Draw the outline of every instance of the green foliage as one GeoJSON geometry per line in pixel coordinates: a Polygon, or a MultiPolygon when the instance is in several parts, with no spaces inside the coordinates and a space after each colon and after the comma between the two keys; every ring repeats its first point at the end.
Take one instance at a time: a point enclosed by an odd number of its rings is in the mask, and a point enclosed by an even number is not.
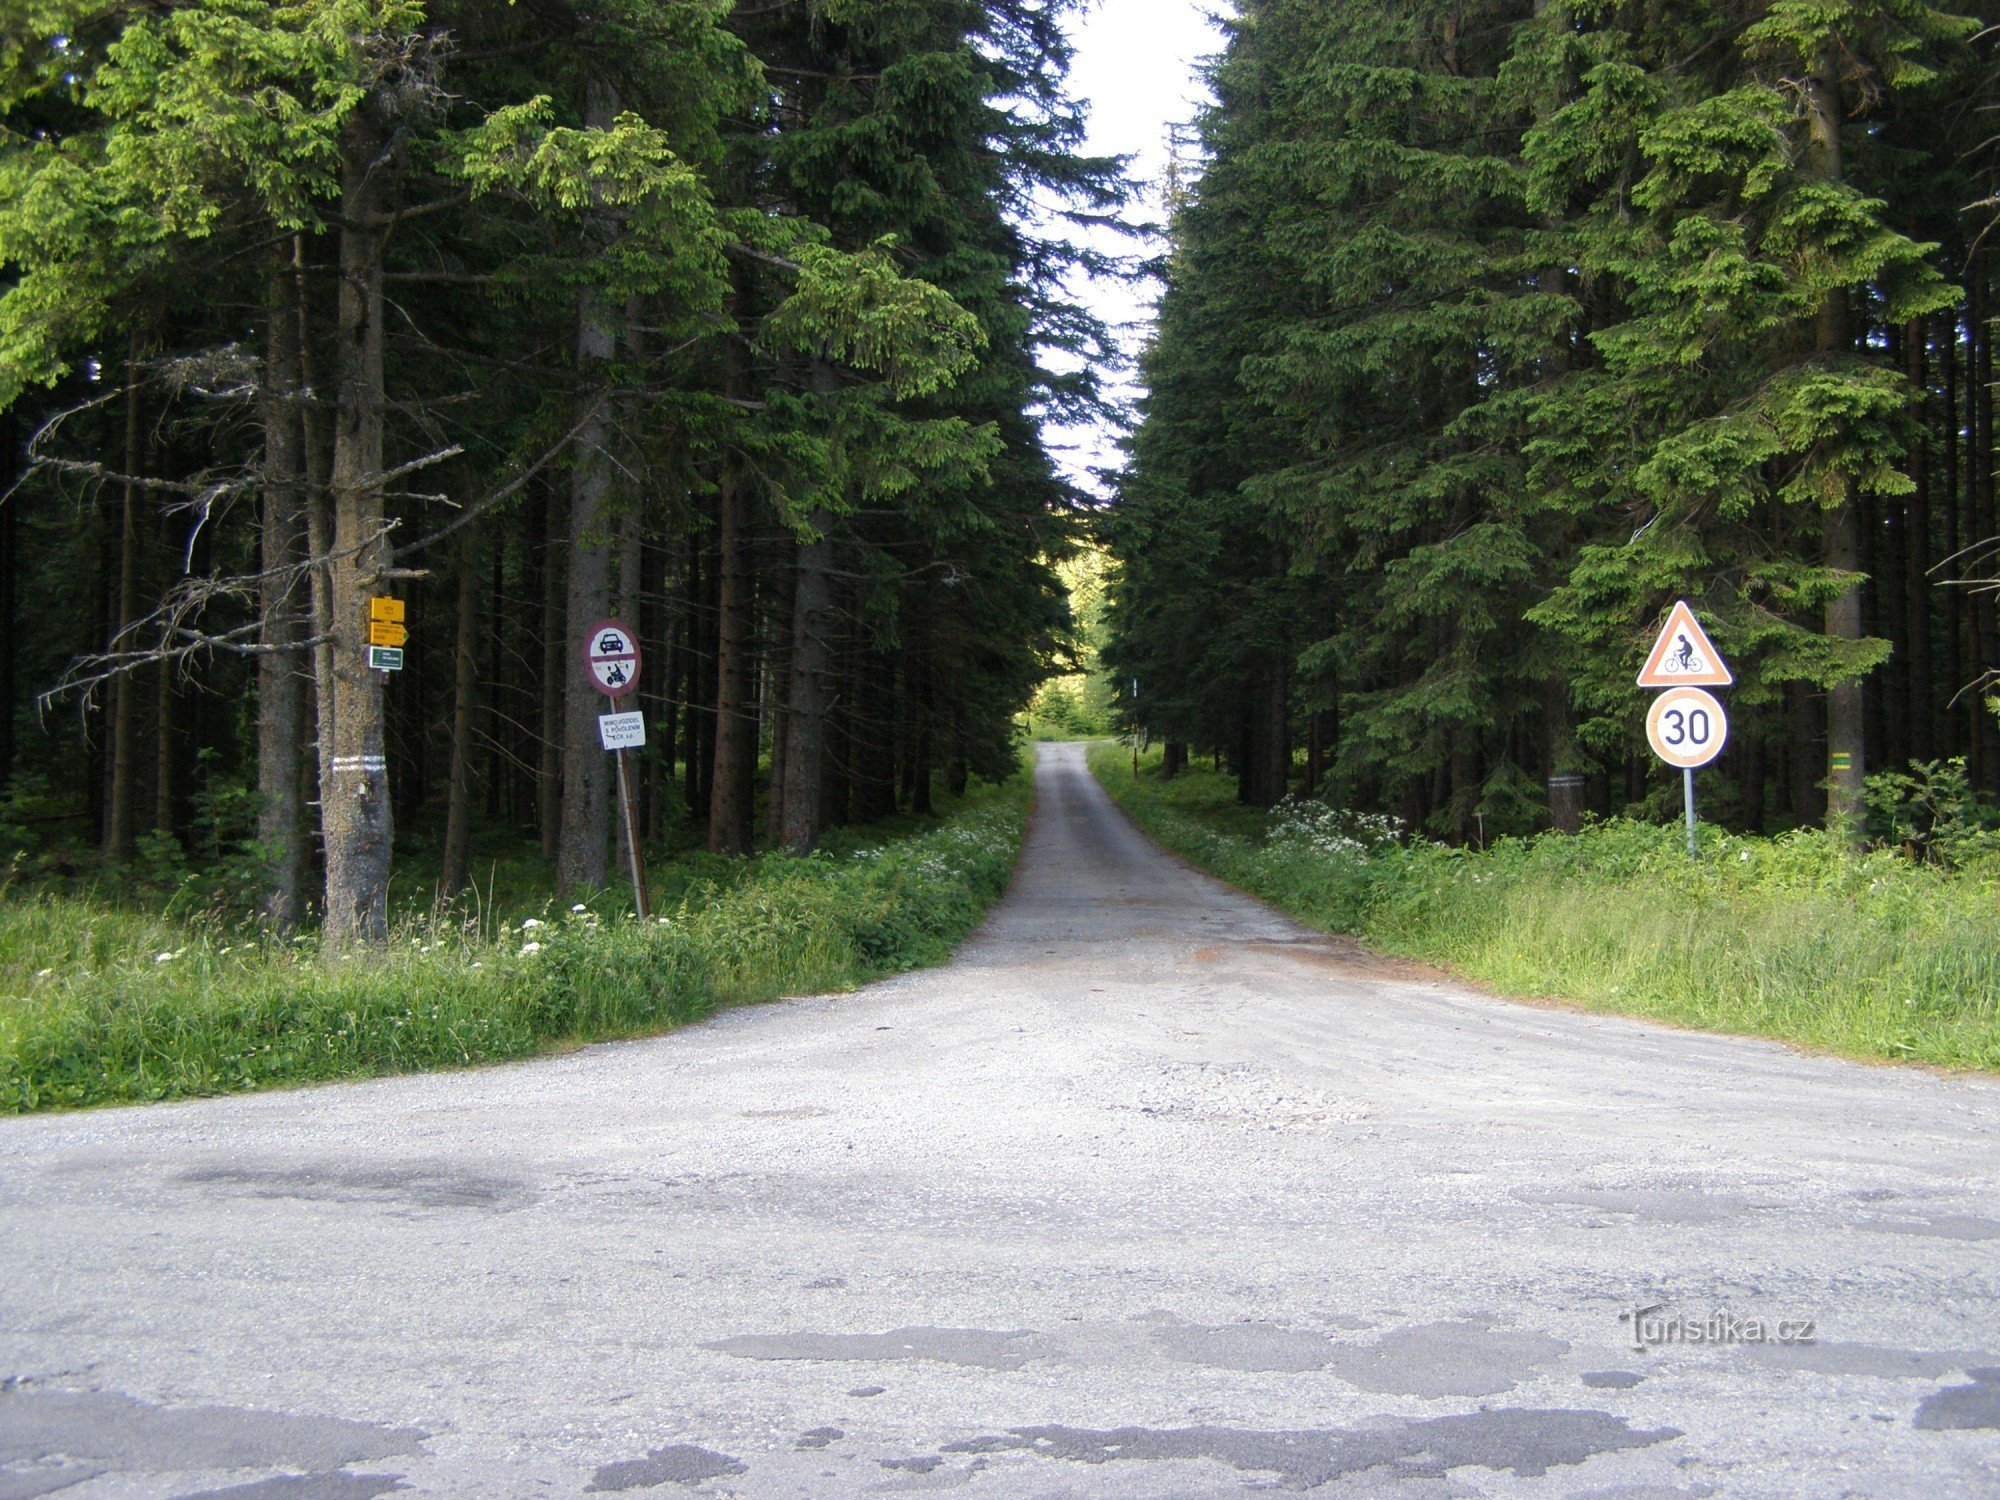
{"type": "Polygon", "coordinates": [[[719,1006],[835,989],[944,959],[1004,889],[1017,852],[1029,790],[1019,781],[983,792],[933,829],[847,854],[735,862],[728,885],[698,880],[668,914],[650,923],[598,915],[588,907],[510,922],[504,931],[449,911],[408,922],[385,954],[341,964],[323,963],[307,942],[282,944],[218,921],[141,915],[72,895],[0,898],[0,1110],[20,1111],[180,1097],[501,1060],[582,1043],[655,1033],[705,1017],[719,1006]]]}
{"type": "Polygon", "coordinates": [[[1736,837],[1704,826],[1700,863],[1690,861],[1679,829],[1622,819],[1593,825],[1581,835],[1499,840],[1482,852],[1402,836],[1393,822],[1310,804],[1289,804],[1268,817],[1238,805],[1218,777],[1198,771],[1161,784],[1153,762],[1134,780],[1126,753],[1111,746],[1092,754],[1091,769],[1139,823],[1171,849],[1315,927],[1357,935],[1381,952],[1449,966],[1506,993],[1720,1031],[1769,1036],[1861,1057],[1902,1059],[1958,1068],[2000,1069],[2000,918],[1992,899],[1993,857],[1959,874],[1911,861],[1892,849],[1856,855],[1835,835],[1811,829],[1773,839],[1736,837]]]}
{"type": "MultiPolygon", "coordinates": [[[[1652,7],[1588,0],[1439,7],[1411,1],[1260,0],[1230,25],[1193,187],[1176,206],[1158,340],[1147,356],[1148,398],[1108,535],[1122,567],[1108,657],[1146,689],[1126,717],[1155,736],[1226,754],[1247,785],[1273,676],[1284,678],[1291,714],[1337,711],[1334,781],[1355,804],[1395,808],[1454,840],[1475,837],[1479,813],[1552,774],[1601,769],[1614,784],[1645,747],[1633,672],[1671,600],[1693,599],[1735,670],[1746,743],[1813,692],[1882,677],[1891,642],[1829,624],[1829,608],[1863,585],[1855,564],[1832,559],[1839,518],[1870,513],[1859,569],[1894,566],[1880,540],[1916,492],[1908,458],[1921,402],[1899,345],[1962,300],[1949,272],[1965,255],[1942,136],[1978,97],[1970,22],[1917,0],[1652,7]]],[[[1936,560],[1954,529],[1917,540],[1936,560]]]]}

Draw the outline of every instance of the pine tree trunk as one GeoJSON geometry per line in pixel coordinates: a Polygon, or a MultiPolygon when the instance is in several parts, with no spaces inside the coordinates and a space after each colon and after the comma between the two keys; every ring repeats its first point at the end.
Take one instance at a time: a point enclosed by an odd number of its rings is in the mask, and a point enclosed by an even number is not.
{"type": "MultiPolygon", "coordinates": [[[[175,836],[179,825],[180,797],[179,775],[178,666],[173,660],[162,660],[156,667],[153,832],[171,838],[175,836]]],[[[178,549],[171,515],[163,510],[159,518],[158,549],[171,568],[178,549]]]]}
{"type": "Polygon", "coordinates": [[[1919,761],[1933,758],[1932,697],[1931,607],[1934,596],[1928,576],[1932,556],[1931,473],[1930,431],[1934,413],[1928,385],[1927,323],[1917,318],[1908,324],[1905,351],[1908,377],[1920,396],[1917,434],[1911,451],[1911,477],[1914,488],[1909,500],[1903,557],[1906,637],[1902,644],[1907,656],[1905,712],[1910,755],[1919,761]]]}
{"type": "MultiPolygon", "coordinates": [[[[14,727],[14,711],[19,673],[18,568],[19,547],[18,506],[0,502],[0,790],[4,790],[12,779],[17,751],[14,727]]],[[[18,415],[11,410],[0,414],[0,478],[10,490],[19,468],[20,433],[18,415]]]]}
{"type": "MultiPolygon", "coordinates": [[[[116,862],[131,858],[135,848],[136,830],[137,683],[134,671],[121,672],[113,684],[110,735],[110,779],[103,846],[105,855],[116,862]]],[[[137,361],[138,339],[134,332],[128,349],[126,398],[124,404],[123,472],[128,476],[121,493],[119,558],[111,650],[129,649],[126,635],[138,613],[138,495],[131,477],[136,476],[140,461],[140,408],[137,361]]]]}
{"type": "MultiPolygon", "coordinates": [[[[1828,800],[1827,825],[1858,843],[1864,836],[1866,755],[1864,691],[1860,676],[1833,685],[1827,697],[1828,800]]],[[[1844,180],[1840,136],[1839,62],[1830,49],[1816,59],[1807,83],[1810,135],[1806,164],[1811,176],[1835,185],[1844,180]]],[[[1823,564],[1831,571],[1851,574],[1860,572],[1860,520],[1850,481],[1843,473],[1835,480],[1842,492],[1825,508],[1823,564]]],[[[1844,290],[1829,292],[1819,312],[1815,344],[1821,357],[1843,356],[1851,350],[1844,290]]],[[[1825,633],[1839,642],[1863,639],[1862,598],[1858,583],[1826,604],[1825,633]]]]}
{"type": "Polygon", "coordinates": [[[932,782],[934,768],[932,611],[927,593],[918,594],[914,619],[910,623],[910,647],[907,659],[910,678],[910,809],[915,814],[926,817],[934,813],[932,782]]]}
{"type": "Polygon", "coordinates": [[[480,560],[475,528],[467,528],[461,535],[455,630],[453,705],[446,827],[440,882],[441,893],[449,899],[465,889],[469,864],[473,757],[478,693],[478,662],[480,631],[480,560]]]}
{"type": "Polygon", "coordinates": [[[794,589],[790,687],[787,695],[788,717],[782,834],[783,847],[796,854],[811,853],[826,830],[824,796],[832,659],[830,636],[832,617],[833,517],[823,510],[810,518],[815,538],[799,547],[794,589]]]}
{"type": "Polygon", "coordinates": [[[334,694],[320,706],[322,755],[330,773],[322,783],[322,835],[326,867],[325,938],[335,953],[385,943],[394,827],[388,779],[383,675],[369,670],[367,662],[369,603],[389,562],[382,488],[384,436],[383,221],[390,176],[384,161],[390,143],[371,99],[350,114],[341,131],[342,192],[336,327],[338,374],[329,493],[332,525],[331,554],[326,568],[328,612],[336,640],[333,651],[334,694]]]}
{"type": "Polygon", "coordinates": [[[718,611],[714,772],[709,810],[708,847],[712,853],[740,856],[750,854],[757,741],[755,708],[754,611],[754,574],[751,495],[740,474],[728,471],[721,480],[718,497],[718,611]]]}
{"type": "Polygon", "coordinates": [[[566,621],[565,608],[567,588],[566,505],[545,489],[542,566],[541,667],[539,699],[539,736],[536,789],[536,816],[544,861],[553,867],[559,847],[563,775],[562,732],[565,704],[566,621]]]}
{"type": "Polygon", "coordinates": [[[791,719],[790,694],[796,584],[796,567],[781,534],[777,566],[771,569],[776,593],[770,631],[772,642],[768,671],[768,715],[771,728],[770,771],[765,813],[765,842],[771,849],[785,847],[784,819],[791,719]]]}
{"type": "MultiPolygon", "coordinates": [[[[1981,314],[1974,323],[1975,358],[1973,450],[1975,457],[1974,519],[1969,543],[1986,548],[1996,539],[1993,388],[1993,315],[1990,259],[1982,250],[1974,258],[1973,281],[1979,294],[1981,314]]],[[[2000,629],[1996,628],[1996,600],[1990,587],[1975,590],[1972,601],[1974,648],[1969,673],[1980,682],[1980,691],[1968,695],[1982,777],[1976,784],[1989,793],[2000,791],[2000,720],[1985,707],[1991,688],[1990,676],[2000,665],[2000,629]]]]}
{"type": "MultiPolygon", "coordinates": [[[[1955,559],[1964,544],[1960,518],[1961,468],[1959,446],[1960,431],[1958,381],[1962,327],[1959,312],[1954,308],[1950,315],[1949,338],[1941,350],[1940,368],[1944,471],[1938,491],[1943,510],[1944,536],[1941,550],[1946,558],[1955,559]]],[[[1944,609],[1943,660],[1946,699],[1957,693],[1963,684],[1963,590],[1948,586],[1941,591],[1944,609]]],[[[1941,720],[1940,754],[1956,754],[1962,749],[1957,716],[1947,715],[1941,720]]]]}
{"type": "MultiPolygon", "coordinates": [[[[564,684],[563,783],[556,889],[563,900],[600,889],[606,885],[611,835],[611,763],[601,747],[598,724],[604,700],[575,657],[584,633],[611,613],[612,565],[609,530],[614,468],[605,390],[618,345],[614,314],[601,294],[587,288],[579,298],[576,343],[577,383],[587,410],[573,447],[566,616],[560,681],[564,684]]],[[[618,111],[617,95],[608,85],[593,79],[586,89],[585,125],[592,130],[609,129],[618,111]]]]}
{"type": "Polygon", "coordinates": [[[306,589],[296,570],[303,559],[305,535],[305,454],[300,412],[299,328],[293,302],[291,268],[286,257],[273,264],[266,285],[266,360],[261,398],[264,435],[260,605],[262,654],[257,659],[259,840],[267,864],[263,919],[279,933],[293,932],[303,917],[305,865],[303,836],[305,661],[301,627],[306,589]]]}

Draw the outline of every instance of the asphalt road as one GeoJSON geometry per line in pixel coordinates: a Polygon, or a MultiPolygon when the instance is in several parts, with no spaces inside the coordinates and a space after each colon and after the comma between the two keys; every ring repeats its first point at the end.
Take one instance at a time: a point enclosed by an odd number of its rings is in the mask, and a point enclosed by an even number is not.
{"type": "Polygon", "coordinates": [[[38,1495],[360,1500],[385,1494],[833,1496],[942,1490],[977,1496],[1215,1496],[1276,1489],[1349,1497],[2000,1496],[2000,1085],[1800,1056],[1780,1047],[1504,1003],[1320,940],[1158,853],[1102,797],[1072,746],[1043,754],[1038,807],[1014,891],[951,967],[850,994],[739,1011],[671,1037],[505,1068],[133,1110],[0,1121],[0,1500],[38,1495]]]}

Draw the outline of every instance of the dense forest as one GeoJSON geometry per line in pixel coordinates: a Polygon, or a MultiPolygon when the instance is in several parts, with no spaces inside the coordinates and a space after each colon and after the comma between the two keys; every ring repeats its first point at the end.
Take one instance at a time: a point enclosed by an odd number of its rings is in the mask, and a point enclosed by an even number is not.
{"type": "Polygon", "coordinates": [[[1173,216],[1161,326],[1148,358],[1145,417],[1108,531],[1121,565],[1108,650],[1130,723],[1166,744],[1169,773],[1193,751],[1220,756],[1248,802],[1270,805],[1299,783],[1445,838],[1534,830],[1583,812],[1658,811],[1678,790],[1646,752],[1635,674],[1671,602],[1689,598],[1735,669],[1730,752],[1704,780],[1704,811],[1747,832],[1861,819],[1869,772],[1962,760],[1972,788],[2000,791],[2000,724],[1988,699],[2000,657],[1992,569],[1994,316],[1999,295],[1993,57],[1982,24],[1914,0],[1713,0],[1677,6],[1604,0],[1241,0],[1173,216]],[[1581,787],[1580,806],[1550,808],[1550,785],[1581,787]]]}
{"type": "Polygon", "coordinates": [[[1068,602],[1057,569],[1082,537],[1079,501],[1047,456],[1040,424],[1094,412],[1105,333],[1063,290],[1085,253],[1062,237],[1063,218],[1116,212],[1124,189],[1115,163],[1088,159],[1065,83],[1067,0],[198,0],[24,0],[0,25],[0,545],[0,826],[40,871],[113,875],[143,862],[251,849],[267,919],[280,929],[321,918],[335,948],[381,940],[395,856],[423,850],[448,896],[486,855],[535,844],[566,895],[607,885],[619,835],[580,637],[597,620],[622,617],[640,634],[650,744],[635,766],[641,840],[809,852],[830,827],[929,807],[934,790],[1013,769],[1016,715],[1068,648],[1068,602]],[[400,672],[370,670],[373,599],[396,599],[408,637],[400,672]]]}

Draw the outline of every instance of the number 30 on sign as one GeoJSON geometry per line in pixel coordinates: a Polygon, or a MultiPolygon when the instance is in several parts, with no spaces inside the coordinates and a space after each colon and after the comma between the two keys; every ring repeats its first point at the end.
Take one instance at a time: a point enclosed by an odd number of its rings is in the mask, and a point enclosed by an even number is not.
{"type": "Polygon", "coordinates": [[[1647,718],[1648,737],[1655,754],[1670,765],[1682,769],[1696,769],[1712,763],[1722,752],[1727,741],[1728,725],[1724,707],[1715,697],[1699,688],[1673,688],[1656,699],[1647,718]]]}

